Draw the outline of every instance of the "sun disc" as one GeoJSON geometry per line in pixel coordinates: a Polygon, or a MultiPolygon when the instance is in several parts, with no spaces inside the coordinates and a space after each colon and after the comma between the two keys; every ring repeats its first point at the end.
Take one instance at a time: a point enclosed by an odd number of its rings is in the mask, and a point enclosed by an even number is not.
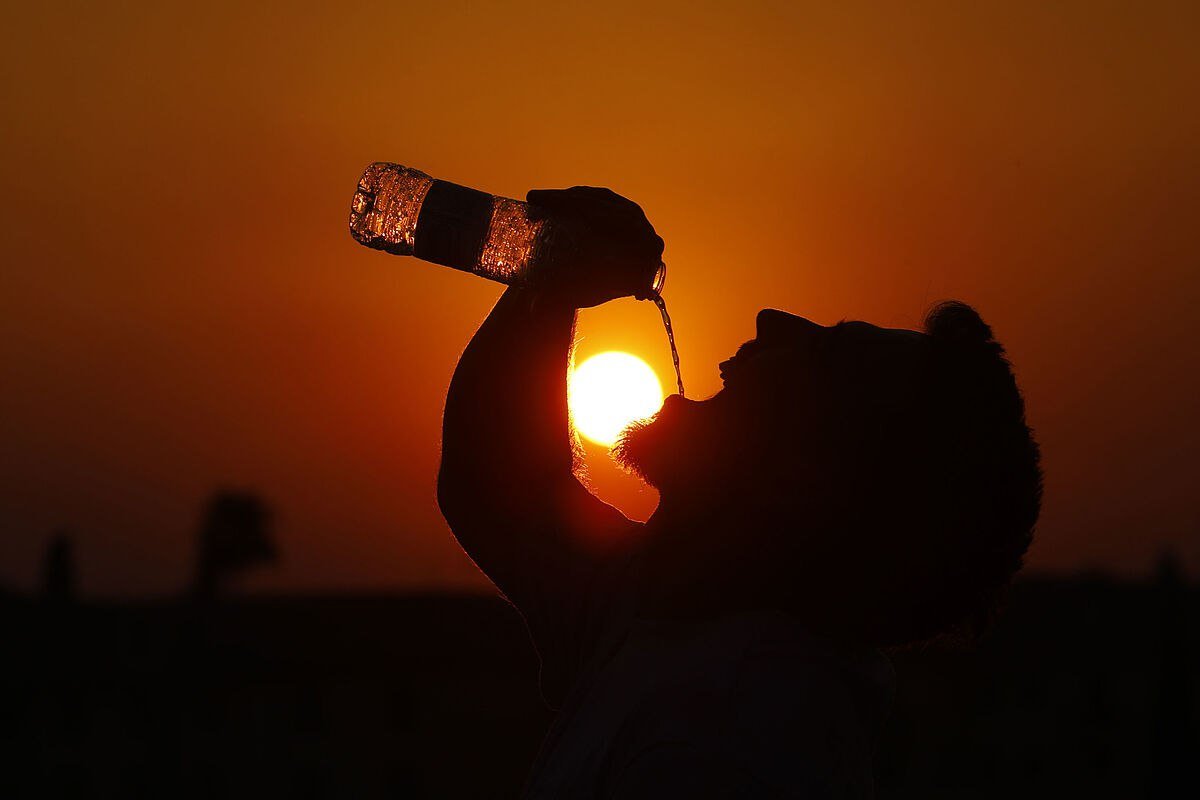
{"type": "Polygon", "coordinates": [[[611,447],[616,441],[620,432],[631,422],[651,416],[660,408],[663,401],[663,391],[657,375],[644,361],[628,353],[616,351],[609,351],[590,357],[572,371],[568,383],[568,401],[573,424],[582,435],[599,444],[611,447]]]}

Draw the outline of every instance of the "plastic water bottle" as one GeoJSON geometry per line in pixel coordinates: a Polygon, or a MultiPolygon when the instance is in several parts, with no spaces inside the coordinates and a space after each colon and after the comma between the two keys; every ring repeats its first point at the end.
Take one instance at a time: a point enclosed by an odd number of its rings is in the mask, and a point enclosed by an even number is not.
{"type": "MultiPolygon", "coordinates": [[[[538,273],[579,246],[568,228],[531,211],[529,204],[432,178],[421,171],[395,164],[381,162],[370,165],[361,176],[352,202],[349,223],[352,236],[363,245],[398,255],[405,255],[468,272],[509,285],[527,285],[536,282],[538,273]]],[[[645,294],[651,298],[660,294],[665,278],[665,266],[660,266],[645,294]]]]}
{"type": "MultiPolygon", "coordinates": [[[[365,169],[352,200],[349,221],[350,232],[358,243],[393,254],[410,256],[484,277],[508,285],[535,285],[540,272],[569,257],[579,246],[570,229],[538,213],[527,203],[490,194],[434,178],[417,170],[392,163],[376,162],[365,169]]],[[[660,264],[643,296],[654,301],[661,314],[670,345],[680,395],[683,388],[673,330],[661,293],[665,282],[665,264],[660,264]]]]}

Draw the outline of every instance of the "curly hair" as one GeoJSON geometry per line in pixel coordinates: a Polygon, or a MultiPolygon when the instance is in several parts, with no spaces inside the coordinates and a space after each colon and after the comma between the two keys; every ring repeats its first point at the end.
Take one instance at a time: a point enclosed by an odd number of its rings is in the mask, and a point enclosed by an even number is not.
{"type": "Polygon", "coordinates": [[[964,303],[950,300],[931,309],[923,324],[932,344],[926,390],[925,469],[935,491],[926,521],[927,534],[916,548],[909,549],[908,574],[918,579],[907,587],[906,613],[895,615],[879,633],[882,643],[896,645],[948,635],[973,639],[991,624],[1005,591],[1031,543],[1043,496],[1039,448],[1026,421],[1024,403],[1004,349],[975,310],[964,303]]]}

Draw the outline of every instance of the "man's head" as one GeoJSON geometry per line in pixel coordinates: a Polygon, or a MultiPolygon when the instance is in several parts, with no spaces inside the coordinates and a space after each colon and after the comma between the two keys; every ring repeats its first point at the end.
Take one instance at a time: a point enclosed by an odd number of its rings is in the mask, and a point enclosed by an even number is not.
{"type": "Polygon", "coordinates": [[[692,553],[694,579],[741,602],[785,607],[811,616],[814,608],[837,608],[826,623],[878,644],[900,644],[956,630],[981,630],[1027,548],[1039,510],[1041,487],[1037,448],[1025,423],[1023,403],[1002,348],[973,309],[961,303],[945,303],[930,312],[923,332],[884,329],[858,321],[824,327],[781,311],[765,310],[758,315],[756,336],[720,367],[725,389],[700,403],[673,396],[653,420],[629,430],[616,450],[619,460],[662,491],[661,513],[685,522],[687,539],[670,544],[680,567],[692,553]]]}

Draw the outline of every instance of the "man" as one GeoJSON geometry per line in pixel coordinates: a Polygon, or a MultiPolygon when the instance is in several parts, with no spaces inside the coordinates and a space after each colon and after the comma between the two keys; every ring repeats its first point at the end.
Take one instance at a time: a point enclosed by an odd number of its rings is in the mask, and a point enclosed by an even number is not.
{"type": "Polygon", "coordinates": [[[891,670],[878,648],[982,630],[1027,548],[1041,501],[1038,455],[1008,363],[986,324],[963,303],[943,304],[930,315],[923,332],[886,330],[858,321],[825,327],[780,311],[764,310],[757,317],[756,336],[720,367],[725,389],[703,402],[670,396],[653,420],[628,430],[614,452],[622,463],[660,490],[660,505],[647,524],[634,523],[592,495],[574,476],[575,442],[568,416],[565,385],[577,309],[640,292],[659,263],[663,244],[636,205],[606,190],[531,191],[529,201],[583,234],[578,257],[544,277],[538,290],[508,289],[464,352],[447,395],[439,497],[442,510],[462,546],[524,616],[542,660],[542,692],[560,711],[529,779],[525,795],[538,798],[869,797],[872,748],[889,701],[891,670]]]}

